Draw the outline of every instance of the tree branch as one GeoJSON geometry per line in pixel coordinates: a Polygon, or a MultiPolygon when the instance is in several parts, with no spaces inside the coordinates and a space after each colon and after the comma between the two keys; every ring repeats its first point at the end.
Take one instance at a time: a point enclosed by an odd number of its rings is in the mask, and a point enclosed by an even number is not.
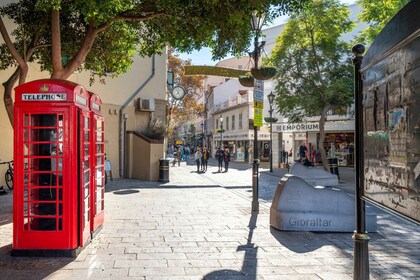
{"type": "Polygon", "coordinates": [[[12,56],[17,62],[19,66],[23,69],[28,67],[25,60],[23,58],[18,52],[11,40],[11,39],[7,31],[3,21],[2,17],[0,17],[0,33],[1,33],[6,45],[12,56]]]}
{"type": "Polygon", "coordinates": [[[52,78],[58,78],[60,77],[63,70],[63,68],[61,58],[61,43],[60,20],[60,14],[59,10],[53,8],[51,11],[51,30],[52,52],[52,63],[53,69],[52,78]]]}

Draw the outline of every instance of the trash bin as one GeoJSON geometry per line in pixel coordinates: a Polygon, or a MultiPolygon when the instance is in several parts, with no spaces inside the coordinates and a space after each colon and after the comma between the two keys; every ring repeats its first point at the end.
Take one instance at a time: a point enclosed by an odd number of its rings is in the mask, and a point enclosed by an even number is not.
{"type": "Polygon", "coordinates": [[[169,159],[167,159],[161,158],[159,164],[160,162],[159,169],[159,182],[161,182],[165,183],[169,182],[169,159]]]}
{"type": "Polygon", "coordinates": [[[339,179],[340,179],[338,167],[338,159],[336,158],[329,158],[328,161],[330,167],[330,171],[332,174],[336,174],[338,178],[339,179]]]}

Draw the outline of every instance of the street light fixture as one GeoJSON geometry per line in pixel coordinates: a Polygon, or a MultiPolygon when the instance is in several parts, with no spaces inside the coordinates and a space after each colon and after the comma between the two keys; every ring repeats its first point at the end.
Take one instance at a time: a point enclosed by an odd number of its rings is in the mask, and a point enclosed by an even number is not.
{"type": "Polygon", "coordinates": [[[260,51],[260,49],[258,45],[259,44],[258,40],[266,15],[265,13],[259,13],[258,11],[254,10],[252,13],[251,24],[252,30],[253,30],[255,34],[254,41],[254,50],[253,54],[254,62],[254,67],[258,69],[258,63],[260,51]]]}
{"type": "Polygon", "coordinates": [[[272,106],[274,101],[274,95],[271,90],[271,93],[267,96],[269,103],[270,107],[269,111],[270,117],[270,155],[269,153],[270,159],[270,172],[273,172],[273,162],[272,145],[272,124],[274,120],[273,120],[272,116],[273,110],[272,106]]]}
{"type": "Polygon", "coordinates": [[[221,147],[223,150],[223,115],[220,115],[219,119],[220,123],[220,127],[221,143],[221,147]]]}
{"type": "MultiPolygon", "coordinates": [[[[259,213],[258,188],[259,188],[258,183],[258,168],[259,164],[258,157],[258,127],[254,124],[254,158],[253,162],[252,185],[252,213],[259,213]]],[[[251,26],[255,34],[254,41],[254,50],[252,54],[254,61],[254,67],[258,69],[258,63],[260,51],[259,42],[259,37],[265,18],[265,13],[260,13],[257,11],[252,11],[251,26]]]]}

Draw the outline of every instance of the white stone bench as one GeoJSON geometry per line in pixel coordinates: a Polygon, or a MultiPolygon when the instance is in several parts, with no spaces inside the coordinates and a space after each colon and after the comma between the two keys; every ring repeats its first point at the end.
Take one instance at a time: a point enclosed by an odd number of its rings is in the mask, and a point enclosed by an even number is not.
{"type": "MultiPolygon", "coordinates": [[[[335,232],[353,232],[355,229],[355,202],[354,195],[346,193],[338,189],[316,186],[312,186],[301,178],[287,173],[280,181],[277,187],[272,203],[270,211],[270,225],[280,230],[293,231],[312,231],[335,232]]],[[[366,227],[368,232],[376,232],[377,228],[377,218],[376,213],[372,207],[366,206],[366,227]]]]}
{"type": "Polygon", "coordinates": [[[324,170],[323,168],[307,167],[299,163],[295,163],[290,169],[290,173],[305,180],[305,181],[314,186],[335,186],[339,185],[339,181],[337,175],[324,170]]]}

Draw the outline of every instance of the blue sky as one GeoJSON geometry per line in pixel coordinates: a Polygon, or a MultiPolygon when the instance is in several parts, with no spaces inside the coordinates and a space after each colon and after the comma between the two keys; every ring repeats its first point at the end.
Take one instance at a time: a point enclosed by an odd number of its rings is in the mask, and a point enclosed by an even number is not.
{"type": "MultiPolygon", "coordinates": [[[[204,48],[199,51],[195,51],[191,53],[180,53],[179,56],[180,58],[185,60],[187,59],[191,59],[193,65],[204,65],[213,66],[219,61],[212,61],[211,58],[211,54],[210,49],[206,48],[204,48]]],[[[285,22],[287,18],[288,17],[284,16],[276,19],[272,24],[268,26],[264,26],[264,28],[281,24],[285,22]]],[[[355,3],[356,0],[340,0],[340,2],[347,5],[355,3]]]]}

